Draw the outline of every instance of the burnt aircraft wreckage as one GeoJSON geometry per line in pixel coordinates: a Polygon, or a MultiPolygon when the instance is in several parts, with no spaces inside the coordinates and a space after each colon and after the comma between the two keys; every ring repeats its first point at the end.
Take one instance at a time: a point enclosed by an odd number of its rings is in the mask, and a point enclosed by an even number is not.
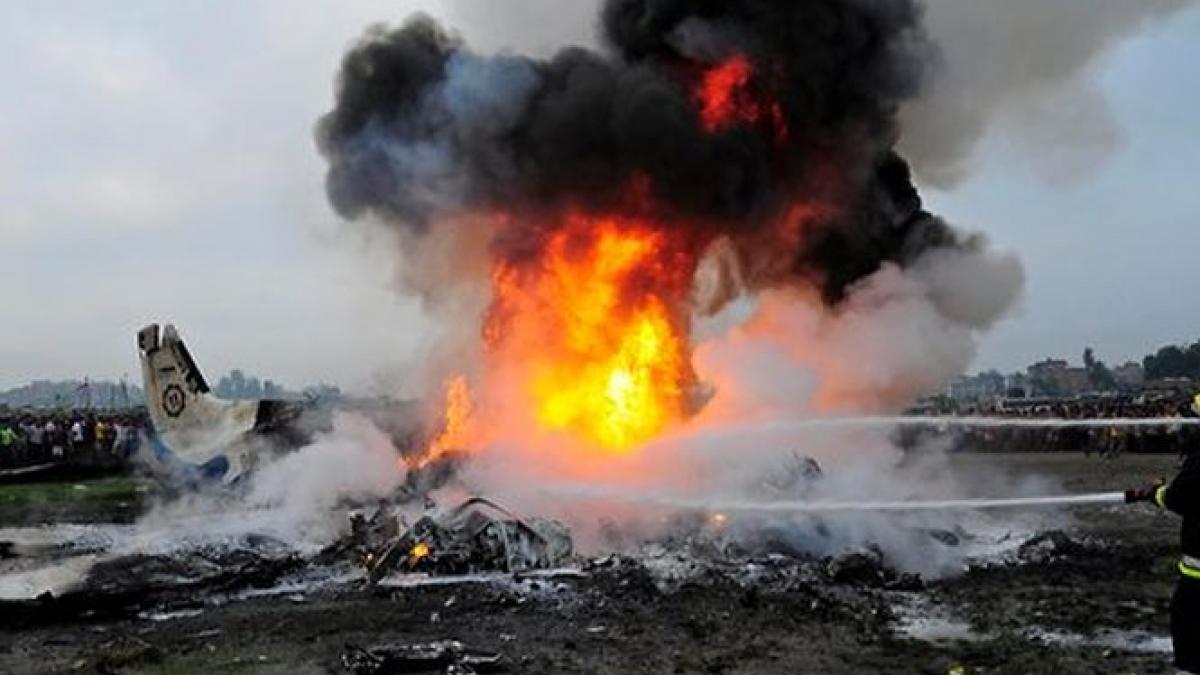
{"type": "MultiPolygon", "coordinates": [[[[886,641],[912,630],[908,617],[956,620],[960,600],[966,616],[995,614],[991,597],[977,602],[972,589],[1001,573],[1006,583],[1018,574],[1041,585],[1046,568],[1090,573],[1113,552],[1113,543],[1076,538],[1019,522],[877,520],[880,540],[844,536],[866,522],[838,520],[848,509],[885,513],[935,507],[940,512],[1045,503],[1108,504],[1110,494],[1070,497],[922,502],[824,502],[828,482],[839,479],[802,453],[790,454],[742,492],[756,497],[751,501],[674,501],[652,491],[630,495],[623,505],[662,526],[641,531],[633,521],[606,523],[597,516],[593,549],[581,554],[559,521],[522,516],[494,501],[476,496],[435,505],[430,496],[462,490],[464,456],[414,468],[385,499],[328,506],[331,528],[312,540],[272,528],[251,503],[235,503],[289,444],[278,431],[288,424],[303,426],[306,406],[273,406],[263,402],[223,402],[210,391],[174,327],[149,327],[138,334],[159,458],[155,459],[189,475],[228,462],[211,480],[190,482],[188,489],[234,496],[209,513],[183,508],[135,525],[63,527],[61,534],[38,528],[0,533],[0,628],[12,632],[83,630],[120,621],[175,622],[157,635],[212,635],[207,625],[230,621],[222,606],[233,602],[262,603],[250,611],[327,623],[312,629],[330,637],[318,647],[350,672],[483,672],[520,660],[552,634],[559,644],[634,636],[654,617],[685,616],[698,635],[710,636],[718,624],[763,625],[829,636],[828,626],[886,641]],[[967,582],[927,581],[884,547],[903,535],[922,556],[951,558],[967,582]],[[536,624],[539,641],[489,631],[524,621],[536,624]]],[[[679,627],[670,622],[649,625],[665,634],[679,627]]]]}
{"type": "MultiPolygon", "coordinates": [[[[486,572],[520,573],[554,568],[572,559],[572,538],[564,524],[548,519],[524,518],[489,499],[473,495],[449,508],[437,508],[428,495],[453,479],[462,457],[459,452],[448,452],[431,463],[410,464],[404,482],[390,498],[371,508],[352,511],[347,534],[325,552],[349,554],[364,566],[368,583],[373,584],[392,574],[459,575],[486,572]]],[[[309,443],[315,433],[329,430],[329,419],[304,402],[262,400],[225,401],[215,397],[175,326],[151,324],[137,333],[152,428],[150,443],[159,475],[174,483],[198,486],[205,483],[234,486],[265,460],[309,443]]],[[[808,499],[824,472],[814,459],[794,452],[755,488],[777,500],[808,499]]],[[[702,505],[689,505],[691,522],[724,522],[726,516],[702,505]]],[[[777,523],[763,531],[776,530],[777,523]]]]}
{"type": "MultiPolygon", "coordinates": [[[[215,397],[175,326],[152,324],[138,331],[138,344],[149,413],[154,427],[149,439],[158,475],[172,482],[197,485],[204,481],[232,485],[239,482],[267,457],[293,450],[311,442],[314,433],[328,430],[328,417],[306,402],[271,400],[227,401],[215,397]]],[[[373,584],[391,572],[414,572],[428,574],[461,574],[488,571],[518,572],[549,568],[566,560],[572,553],[571,537],[563,524],[543,519],[523,519],[494,501],[474,496],[447,510],[435,510],[426,493],[449,478],[454,468],[453,454],[443,461],[410,470],[392,504],[424,502],[424,512],[412,525],[387,501],[368,518],[358,511],[351,514],[349,536],[334,547],[357,552],[373,584]]]]}
{"type": "Polygon", "coordinates": [[[310,441],[313,433],[325,427],[325,422],[313,414],[314,407],[303,402],[268,400],[225,401],[213,395],[207,382],[175,327],[151,324],[138,331],[137,336],[147,407],[153,426],[149,440],[157,467],[166,478],[185,481],[213,481],[232,484],[254,467],[260,455],[298,447],[310,441]]]}
{"type": "MultiPolygon", "coordinates": [[[[491,572],[519,574],[557,568],[573,560],[573,542],[567,527],[554,520],[522,517],[489,499],[472,495],[447,507],[430,499],[442,487],[455,483],[459,466],[466,456],[454,448],[430,461],[411,461],[400,442],[396,463],[408,465],[404,480],[389,497],[371,505],[340,503],[351,512],[346,534],[325,550],[324,559],[356,560],[364,569],[367,583],[373,585],[391,575],[459,576],[491,572]]],[[[329,413],[301,401],[225,401],[214,396],[175,327],[154,325],[139,330],[138,342],[151,421],[150,445],[158,472],[171,484],[198,488],[205,484],[232,487],[243,484],[254,468],[310,442],[315,434],[330,429],[329,413]]],[[[833,502],[820,500],[818,488],[825,478],[822,468],[813,458],[794,452],[749,488],[766,501],[722,501],[669,499],[666,495],[606,496],[631,505],[673,511],[680,529],[701,538],[713,538],[712,523],[721,531],[734,516],[741,522],[738,544],[792,554],[831,550],[834,539],[825,521],[832,513],[855,511],[895,512],[1023,507],[1075,503],[1110,503],[1121,499],[1119,492],[1065,497],[919,502],[833,502]]],[[[922,527],[916,536],[942,541],[960,541],[965,533],[922,527]]]]}
{"type": "Polygon", "coordinates": [[[525,519],[491,500],[472,496],[452,508],[423,514],[410,527],[403,516],[393,513],[390,506],[384,505],[368,519],[357,513],[351,515],[351,532],[345,544],[358,551],[366,569],[368,582],[373,585],[391,573],[415,573],[433,575],[450,575],[489,572],[523,573],[549,569],[567,562],[573,554],[573,543],[569,532],[563,524],[549,519],[525,519]]]}

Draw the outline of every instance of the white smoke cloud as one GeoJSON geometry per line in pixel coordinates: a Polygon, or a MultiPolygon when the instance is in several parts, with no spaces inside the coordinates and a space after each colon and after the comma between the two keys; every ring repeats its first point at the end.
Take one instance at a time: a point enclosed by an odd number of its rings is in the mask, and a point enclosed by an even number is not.
{"type": "Polygon", "coordinates": [[[1023,270],[1015,255],[976,249],[933,249],[905,271],[889,264],[857,284],[844,303],[832,309],[801,290],[770,291],[757,298],[757,309],[749,318],[699,345],[696,352],[697,371],[717,386],[717,396],[702,415],[736,419],[758,409],[808,415],[814,411],[861,412],[899,409],[919,396],[936,390],[968,367],[975,354],[978,336],[1013,308],[1023,289],[1023,270]],[[806,397],[795,389],[808,388],[806,397]]]}
{"type": "Polygon", "coordinates": [[[942,54],[924,95],[903,109],[901,149],[925,181],[948,188],[970,174],[978,142],[991,130],[1016,140],[1042,176],[1055,181],[1073,180],[1085,175],[1120,146],[1123,135],[1096,80],[1098,62],[1120,42],[1192,4],[1192,0],[1149,0],[1138,2],[1115,0],[1008,0],[1002,2],[947,0],[926,0],[926,28],[942,54]]]}
{"type": "MultiPolygon", "coordinates": [[[[405,473],[396,450],[386,435],[365,418],[352,415],[339,415],[332,432],[298,451],[285,455],[253,474],[246,500],[251,507],[279,511],[292,531],[301,533],[311,530],[317,540],[333,534],[328,527],[331,516],[340,519],[335,507],[349,503],[364,503],[391,495],[404,478],[405,473]]],[[[344,523],[337,522],[334,531],[344,523]]]]}
{"type": "Polygon", "coordinates": [[[270,536],[299,550],[312,552],[332,542],[346,528],[345,507],[350,504],[366,504],[390,496],[406,475],[397,452],[388,437],[368,420],[353,414],[336,414],[332,430],[305,447],[263,463],[249,475],[243,493],[220,488],[189,494],[160,504],[139,519],[132,535],[112,552],[117,553],[165,553],[177,549],[208,544],[234,543],[249,535],[270,536]]]}
{"type": "MultiPolygon", "coordinates": [[[[29,598],[47,590],[58,594],[82,582],[97,563],[127,555],[166,555],[208,547],[242,547],[251,539],[269,538],[299,553],[315,554],[346,531],[349,506],[368,505],[392,495],[406,477],[399,455],[386,435],[365,418],[352,414],[336,414],[332,430],[305,447],[273,459],[264,459],[241,490],[217,486],[163,500],[130,525],[55,525],[40,533],[47,541],[97,546],[105,552],[76,557],[20,573],[0,575],[0,598],[29,598]]],[[[20,531],[17,539],[28,538],[30,532],[20,531]]]]}

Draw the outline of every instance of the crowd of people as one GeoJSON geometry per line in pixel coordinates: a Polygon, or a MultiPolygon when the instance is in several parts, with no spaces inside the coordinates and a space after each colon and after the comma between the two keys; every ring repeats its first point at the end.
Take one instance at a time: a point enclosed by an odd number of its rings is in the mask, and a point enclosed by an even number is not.
{"type": "Polygon", "coordinates": [[[137,450],[141,430],[146,426],[142,415],[135,413],[106,414],[87,411],[39,412],[18,413],[0,417],[0,469],[12,469],[41,464],[82,460],[99,461],[128,458],[137,450]]]}
{"type": "MultiPolygon", "coordinates": [[[[1188,395],[1150,399],[1126,397],[1000,401],[959,404],[949,400],[909,412],[931,416],[929,425],[907,426],[897,431],[897,443],[904,447],[915,447],[930,442],[948,443],[953,450],[994,452],[1023,451],[1075,451],[1112,457],[1124,453],[1179,453],[1200,443],[1200,426],[1182,421],[1194,417],[1188,395]],[[1035,426],[1019,424],[1024,421],[1049,420],[1110,420],[1113,424],[1035,426]],[[990,424],[953,424],[943,417],[988,417],[990,424]],[[1128,424],[1132,420],[1162,419],[1162,424],[1128,424]],[[996,420],[1012,419],[1016,423],[1011,426],[997,425],[996,420]]],[[[111,413],[89,411],[30,412],[0,413],[0,470],[54,462],[123,460],[135,454],[143,431],[149,424],[144,411],[111,413]]]]}
{"type": "Polygon", "coordinates": [[[924,414],[1010,419],[1016,422],[1031,420],[1114,420],[1110,425],[1019,426],[960,426],[931,422],[930,428],[918,427],[905,433],[904,444],[912,445],[932,436],[949,438],[953,448],[970,451],[1080,451],[1086,454],[1113,456],[1125,453],[1178,453],[1200,441],[1200,427],[1182,421],[1197,416],[1190,409],[1190,397],[1179,396],[1151,399],[1121,397],[980,403],[925,410],[924,414]],[[1161,424],[1128,424],[1132,420],[1162,420],[1161,424]]]}

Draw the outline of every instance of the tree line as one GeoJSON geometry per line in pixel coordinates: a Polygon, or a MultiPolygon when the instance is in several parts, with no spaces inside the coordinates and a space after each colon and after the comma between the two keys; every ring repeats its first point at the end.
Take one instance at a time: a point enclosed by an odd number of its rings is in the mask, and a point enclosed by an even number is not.
{"type": "Polygon", "coordinates": [[[1200,380],[1200,339],[1190,344],[1163,346],[1154,353],[1144,357],[1142,363],[1146,378],[1151,379],[1186,377],[1195,380],[1200,380]]]}

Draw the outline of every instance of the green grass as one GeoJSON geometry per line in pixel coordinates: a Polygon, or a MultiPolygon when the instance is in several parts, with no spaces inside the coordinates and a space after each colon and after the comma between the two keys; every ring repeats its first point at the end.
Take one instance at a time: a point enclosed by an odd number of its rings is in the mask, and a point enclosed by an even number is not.
{"type": "Polygon", "coordinates": [[[87,480],[81,480],[0,484],[0,506],[53,505],[61,505],[83,503],[133,503],[141,500],[153,484],[141,479],[125,476],[118,476],[87,480]]]}
{"type": "Polygon", "coordinates": [[[232,645],[210,645],[206,648],[198,649],[187,654],[167,653],[156,659],[149,659],[145,662],[129,664],[122,672],[132,675],[205,675],[215,673],[267,675],[317,675],[328,671],[313,664],[286,645],[262,645],[245,650],[232,645]]]}

